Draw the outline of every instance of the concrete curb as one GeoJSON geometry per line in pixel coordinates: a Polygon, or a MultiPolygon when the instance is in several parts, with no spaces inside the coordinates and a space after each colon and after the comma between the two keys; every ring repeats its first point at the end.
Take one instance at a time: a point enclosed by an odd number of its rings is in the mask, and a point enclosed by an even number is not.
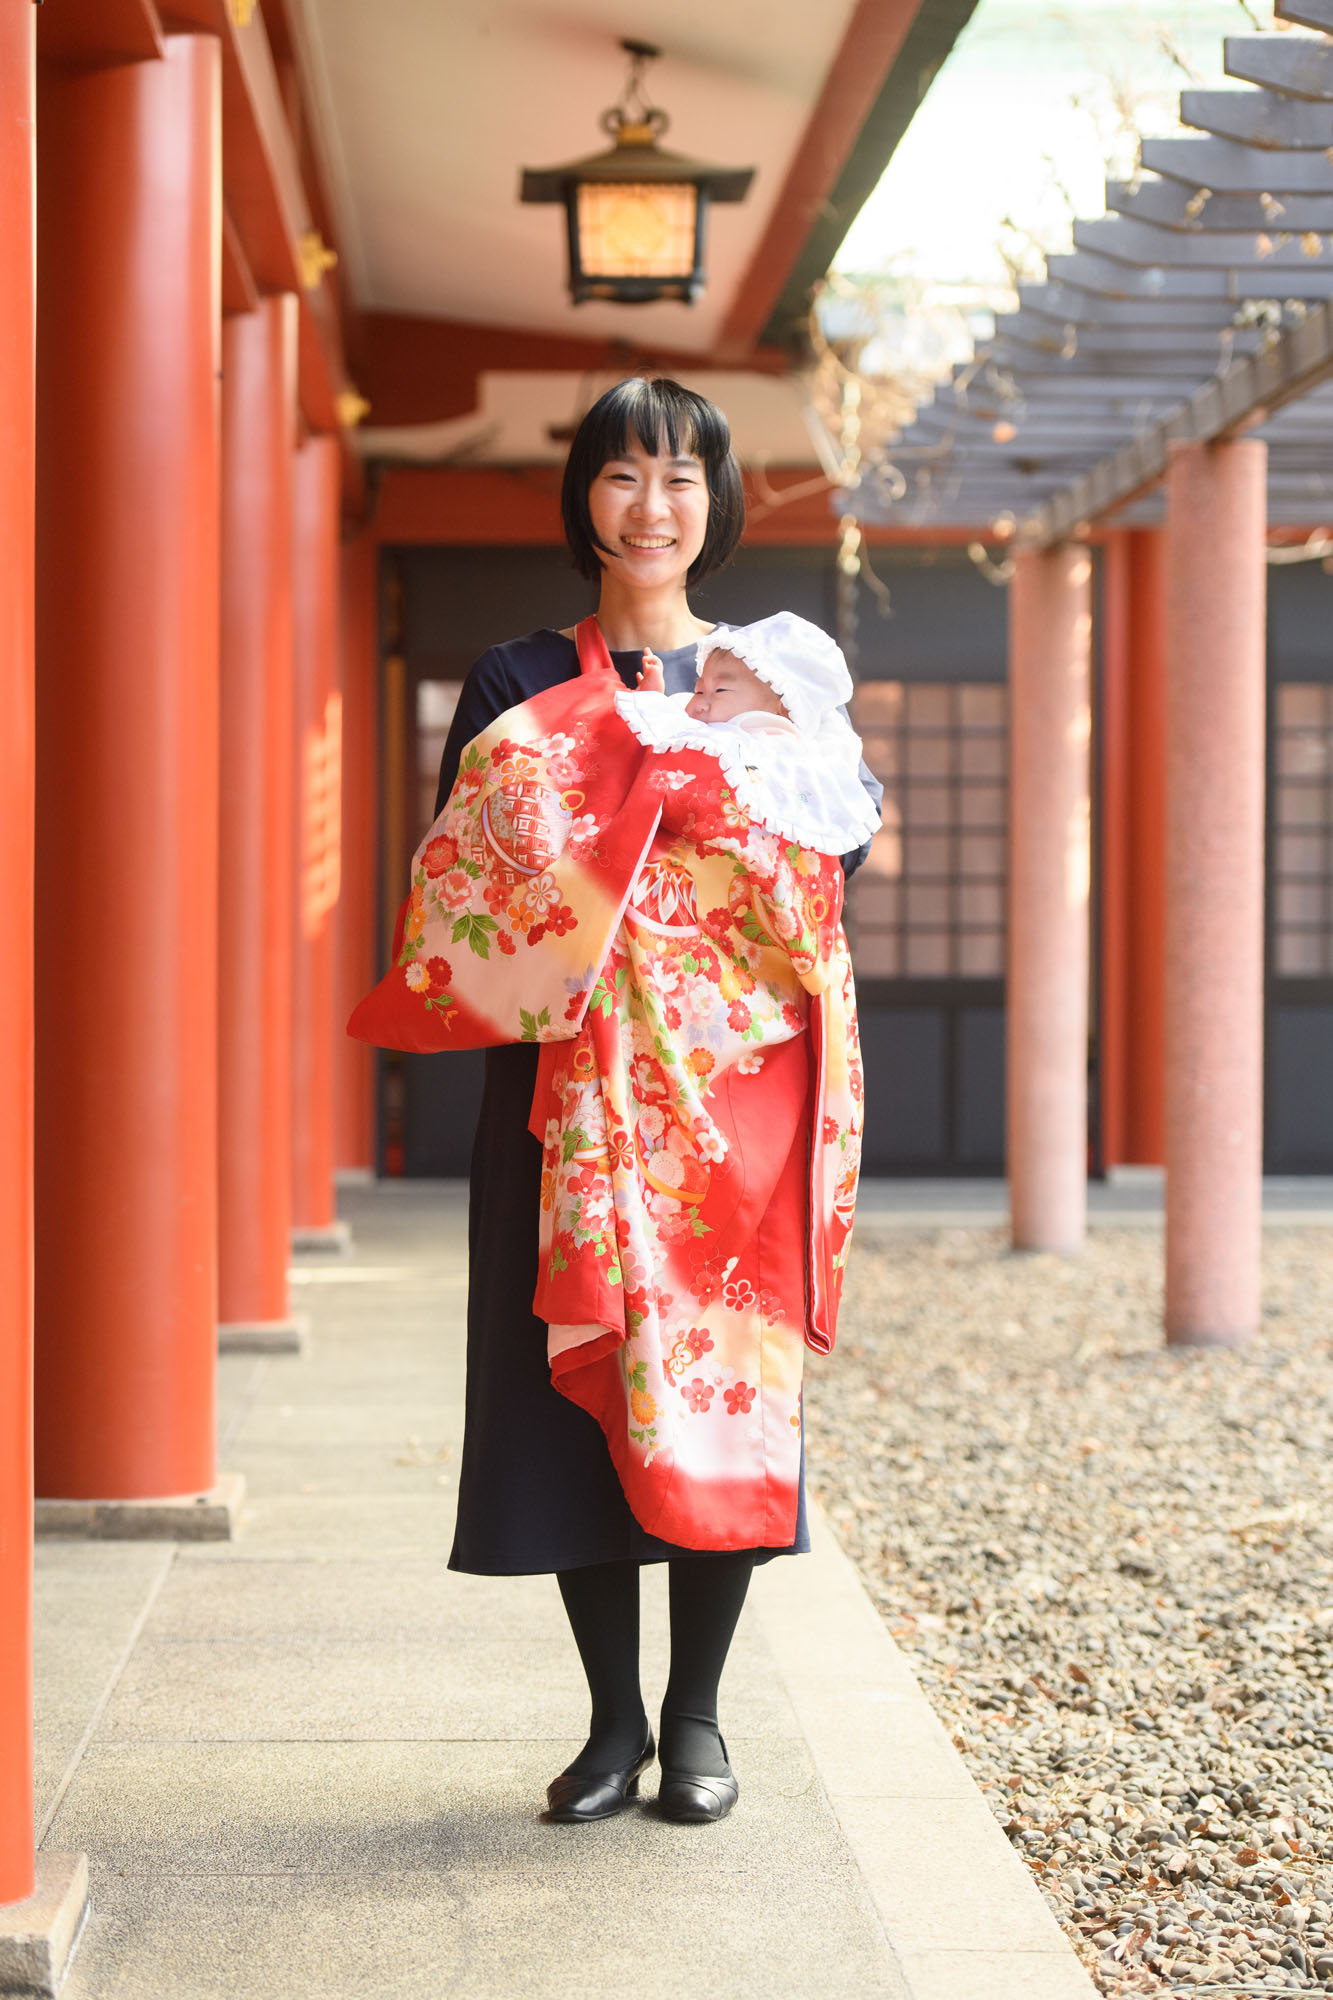
{"type": "Polygon", "coordinates": [[[290,1235],[290,1247],[293,1256],[336,1257],[350,1254],[352,1247],[351,1226],[346,1220],[340,1219],[327,1226],[294,1226],[290,1235]]]}
{"type": "Polygon", "coordinates": [[[60,1988],[89,1912],[89,1880],[87,1856],[82,1853],[39,1852],[36,1857],[36,1882],[33,1895],[22,1902],[0,1907],[0,1994],[54,1996],[60,1988]]]}
{"type": "Polygon", "coordinates": [[[811,1505],[812,1556],[767,1564],[757,1574],[752,1603],[838,1820],[870,1893],[912,2000],[1097,2000],[1094,1985],[951,1742],[820,1511],[811,1505]]]}
{"type": "Polygon", "coordinates": [[[237,1473],[220,1474],[214,1487],[203,1493],[155,1498],[111,1500],[40,1498],[35,1502],[35,1531],[38,1538],[61,1537],[100,1540],[211,1541],[233,1539],[245,1491],[245,1478],[237,1473]]]}
{"type": "Polygon", "coordinates": [[[310,1343],[310,1320],[307,1314],[297,1314],[284,1319],[267,1321],[218,1323],[218,1354],[287,1354],[308,1355],[310,1343]]]}

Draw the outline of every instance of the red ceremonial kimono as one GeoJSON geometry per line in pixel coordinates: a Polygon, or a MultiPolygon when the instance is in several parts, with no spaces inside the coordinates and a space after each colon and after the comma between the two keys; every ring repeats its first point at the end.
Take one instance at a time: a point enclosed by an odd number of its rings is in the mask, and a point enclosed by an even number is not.
{"type": "Polygon", "coordinates": [[[632,1511],[646,1531],[685,1548],[722,1549],[783,1545],[794,1534],[800,1463],[800,1388],[803,1345],[831,1349],[855,1198],[863,1098],[850,963],[840,921],[843,876],[837,859],[807,851],[752,823],[709,755],[646,752],[614,710],[620,685],[593,619],[578,628],[581,676],[506,712],[467,749],[449,802],[418,851],[394,969],[354,1013],[349,1031],[383,1045],[423,1050],[525,1040],[544,1042],[531,1126],[545,1148],[536,1316],[548,1323],[553,1382],[600,1423],[632,1511]]]}

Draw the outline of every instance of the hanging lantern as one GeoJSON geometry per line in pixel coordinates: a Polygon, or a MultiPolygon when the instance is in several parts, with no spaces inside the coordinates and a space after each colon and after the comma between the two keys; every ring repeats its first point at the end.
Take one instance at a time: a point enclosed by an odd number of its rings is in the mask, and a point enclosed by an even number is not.
{"type": "Polygon", "coordinates": [[[630,58],[630,75],[620,104],[603,114],[602,125],[614,142],[610,150],[557,167],[523,171],[519,199],[525,203],[563,203],[567,216],[570,294],[574,304],[596,299],[636,305],[669,298],[693,304],[703,291],[706,221],[709,201],[740,202],[748,191],[755,170],[722,168],[666,151],[658,143],[669,122],[665,113],[646,102],[641,81],[643,66],[661,53],[652,45],[627,39],[620,44],[630,58]]]}

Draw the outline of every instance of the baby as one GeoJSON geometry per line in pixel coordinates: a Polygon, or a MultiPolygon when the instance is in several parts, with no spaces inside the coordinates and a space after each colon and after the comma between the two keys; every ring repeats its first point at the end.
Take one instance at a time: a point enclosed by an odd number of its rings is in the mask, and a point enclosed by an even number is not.
{"type": "Polygon", "coordinates": [[[665,695],[661,660],[647,651],[636,691],[617,696],[617,710],[643,744],[659,752],[695,749],[716,757],[750,815],[774,832],[824,854],[842,854],[860,846],[878,830],[879,818],[859,777],[861,746],[842,709],[854,690],[842,651],[823,630],[790,612],[780,612],[745,626],[718,626],[699,641],[696,685],[692,694],[665,695]]]}

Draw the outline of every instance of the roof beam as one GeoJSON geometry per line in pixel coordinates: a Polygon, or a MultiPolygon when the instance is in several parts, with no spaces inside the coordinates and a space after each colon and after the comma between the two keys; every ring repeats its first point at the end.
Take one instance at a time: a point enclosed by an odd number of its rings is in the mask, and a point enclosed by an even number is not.
{"type": "Polygon", "coordinates": [[[1198,207],[1200,189],[1193,192],[1185,182],[1155,178],[1135,184],[1112,180],[1106,182],[1106,209],[1157,226],[1194,233],[1238,231],[1259,233],[1314,230],[1333,233],[1333,193],[1264,198],[1258,194],[1209,194],[1198,207]]]}
{"type": "Polygon", "coordinates": [[[1206,367],[1224,348],[1230,351],[1249,351],[1261,344],[1266,335],[1257,328],[1238,328],[1224,322],[1200,328],[1173,325],[1144,325],[1123,330],[1051,320],[1023,308],[1017,313],[998,315],[995,324],[997,342],[1015,339],[1042,351],[1052,362],[1079,354],[1118,356],[1124,354],[1189,355],[1206,367]]]}
{"type": "Polygon", "coordinates": [[[96,67],[163,57],[163,26],[152,0],[60,0],[60,4],[42,8],[36,15],[36,46],[39,59],[96,67]]]}
{"type": "Polygon", "coordinates": [[[1321,151],[1333,146],[1333,105],[1281,98],[1267,92],[1188,89],[1180,93],[1180,122],[1220,137],[1232,139],[1248,146],[1321,151]]]}
{"type": "Polygon", "coordinates": [[[1269,34],[1254,36],[1224,38],[1224,68],[1226,75],[1298,98],[1322,101],[1333,101],[1333,45],[1323,42],[1269,34]]]}
{"type": "Polygon", "coordinates": [[[1137,267],[1282,273],[1282,290],[1291,296],[1308,275],[1317,274],[1321,258],[1326,272],[1333,264],[1321,235],[1295,232],[1274,222],[1260,232],[1183,232],[1114,214],[1073,223],[1073,239],[1076,246],[1137,267]]]}
{"type": "Polygon", "coordinates": [[[1323,152],[1279,151],[1240,144],[1229,138],[1170,137],[1142,139],[1139,160],[1145,170],[1183,181],[1195,188],[1207,187],[1215,193],[1333,193],[1333,165],[1323,152]]]}
{"type": "Polygon", "coordinates": [[[1278,20],[1333,33],[1333,0],[1275,0],[1274,13],[1278,20]]]}
{"type": "MultiPolygon", "coordinates": [[[[1103,376],[1110,365],[1115,367],[1117,374],[1129,376],[1147,375],[1163,380],[1178,378],[1193,384],[1220,364],[1232,356],[1221,340],[1204,349],[1194,345],[1184,350],[1154,346],[1141,349],[1128,341],[1117,347],[1059,352],[1046,345],[1005,337],[997,339],[990,351],[998,365],[1023,380],[1037,375],[1045,379],[1103,376]]],[[[1259,344],[1251,334],[1241,351],[1254,351],[1259,344]]]]}
{"type": "Polygon", "coordinates": [[[1307,300],[1333,298],[1333,258],[1320,270],[1312,264],[1298,272],[1264,263],[1239,264],[1218,270],[1133,265],[1099,252],[1079,250],[1072,255],[1055,255],[1046,261],[1050,274],[1082,289],[1125,300],[1213,299],[1239,305],[1248,300],[1283,299],[1297,295],[1307,300]],[[1284,280],[1299,277],[1296,288],[1284,280]]]}
{"type": "MultiPolygon", "coordinates": [[[[939,12],[940,0],[874,0],[857,0],[766,224],[728,308],[717,345],[731,355],[749,349],[762,337],[782,339],[804,316],[811,287],[823,276],[852,220],[873,187],[920,98],[914,93],[906,117],[889,117],[886,131],[877,129],[903,52],[927,7],[939,12]],[[868,127],[877,127],[862,148],[859,144],[868,127]]],[[[977,0],[953,0],[948,10],[956,18],[945,42],[945,54],[972,11],[977,0]]]]}
{"type": "Polygon", "coordinates": [[[1212,299],[1188,299],[1157,301],[1152,299],[1114,300],[1055,279],[1042,284],[1019,284],[1020,309],[1042,314],[1057,323],[1116,329],[1133,329],[1166,327],[1219,330],[1233,322],[1235,310],[1234,302],[1212,299]]]}

